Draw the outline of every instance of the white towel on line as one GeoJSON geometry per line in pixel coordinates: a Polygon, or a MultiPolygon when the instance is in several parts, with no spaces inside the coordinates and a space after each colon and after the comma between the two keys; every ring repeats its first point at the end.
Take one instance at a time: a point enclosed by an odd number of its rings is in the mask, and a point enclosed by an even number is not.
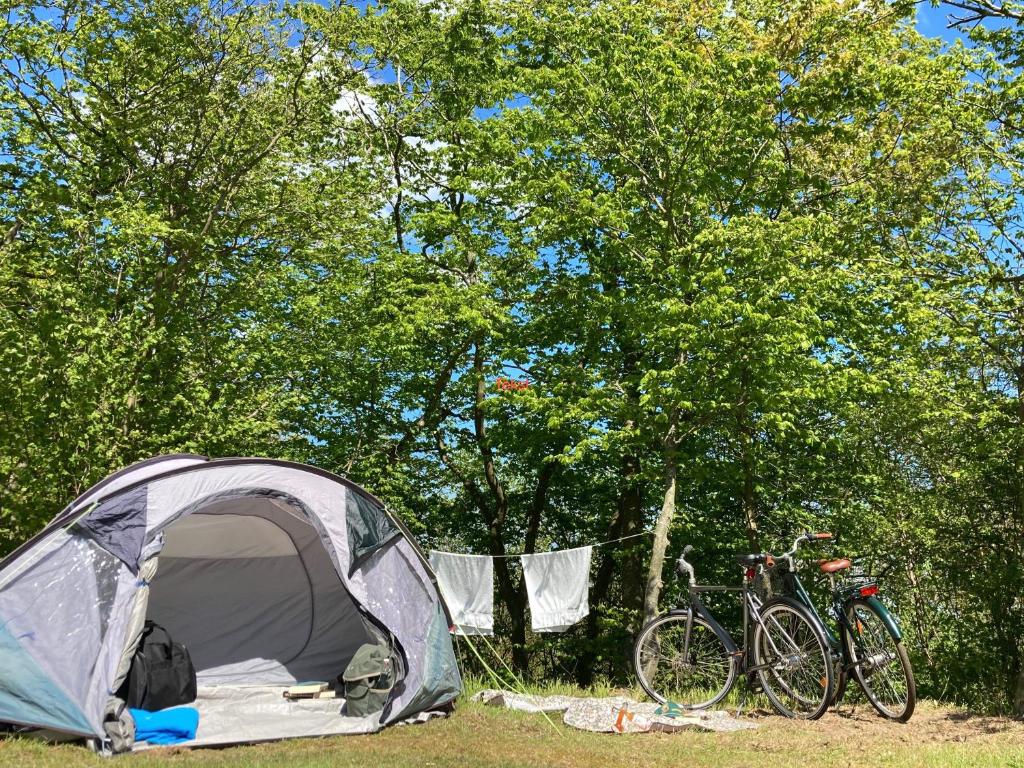
{"type": "Polygon", "coordinates": [[[441,593],[452,615],[452,620],[456,627],[456,635],[493,635],[493,559],[489,556],[469,555],[432,551],[428,554],[430,563],[437,577],[441,593]]]}
{"type": "Polygon", "coordinates": [[[536,632],[562,632],[589,614],[588,593],[592,546],[568,550],[521,556],[531,614],[532,629],[536,632]]]}

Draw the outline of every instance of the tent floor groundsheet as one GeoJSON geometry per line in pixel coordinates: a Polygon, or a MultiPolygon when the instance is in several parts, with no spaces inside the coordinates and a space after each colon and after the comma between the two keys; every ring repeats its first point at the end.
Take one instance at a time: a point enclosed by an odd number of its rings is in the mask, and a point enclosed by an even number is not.
{"type": "MultiPolygon", "coordinates": [[[[219,686],[199,688],[197,700],[191,705],[199,711],[199,722],[196,739],[182,743],[178,746],[217,746],[301,737],[372,733],[380,729],[379,713],[363,717],[350,717],[339,714],[345,699],[307,699],[292,701],[283,698],[284,686],[219,686]]],[[[146,743],[136,743],[135,750],[152,748],[146,743]]]]}

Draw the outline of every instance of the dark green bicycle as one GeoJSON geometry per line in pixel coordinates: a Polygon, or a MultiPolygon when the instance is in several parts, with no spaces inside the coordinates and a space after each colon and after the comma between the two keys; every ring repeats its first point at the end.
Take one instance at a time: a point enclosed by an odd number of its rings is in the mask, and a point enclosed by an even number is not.
{"type": "Polygon", "coordinates": [[[800,562],[795,558],[800,545],[824,542],[832,538],[830,533],[806,533],[795,540],[791,549],[776,559],[772,567],[764,570],[764,577],[770,580],[772,593],[788,596],[805,607],[828,638],[838,670],[838,679],[833,704],[840,701],[851,677],[855,679],[872,705],[883,717],[906,723],[915,711],[916,687],[912,667],[902,640],[902,633],[896,618],[878,597],[879,589],[876,581],[853,572],[851,560],[845,558],[817,562],[820,572],[828,577],[831,590],[829,612],[839,636],[822,618],[799,577],[800,562]]]}

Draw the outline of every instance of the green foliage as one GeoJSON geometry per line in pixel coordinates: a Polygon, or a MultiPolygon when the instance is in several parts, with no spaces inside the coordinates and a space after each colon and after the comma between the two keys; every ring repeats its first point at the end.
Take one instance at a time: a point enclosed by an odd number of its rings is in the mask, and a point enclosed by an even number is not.
{"type": "MultiPolygon", "coordinates": [[[[26,538],[73,496],[114,468],[161,451],[273,455],[310,461],[350,475],[388,500],[426,545],[498,554],[586,544],[651,528],[662,510],[675,508],[662,603],[674,597],[669,563],[685,542],[698,546],[701,579],[734,580],[727,553],[744,548],[775,549],[807,527],[834,529],[847,553],[871,555],[903,617],[924,693],[997,708],[1024,708],[1024,420],[1020,32],[1012,3],[1004,24],[973,27],[973,46],[942,46],[914,31],[912,3],[744,0],[704,2],[414,2],[267,5],[246,0],[12,4],[0,35],[0,552],[26,538]],[[529,386],[496,387],[501,376],[529,386]]],[[[531,677],[625,679],[630,635],[641,615],[650,540],[598,551],[590,621],[555,639],[527,631],[525,591],[513,560],[498,561],[500,646],[531,677]]]]}

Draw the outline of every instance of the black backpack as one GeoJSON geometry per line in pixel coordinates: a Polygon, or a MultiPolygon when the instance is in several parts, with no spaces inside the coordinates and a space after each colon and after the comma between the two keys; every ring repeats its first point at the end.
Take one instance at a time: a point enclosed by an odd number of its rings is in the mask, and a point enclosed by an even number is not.
{"type": "Polygon", "coordinates": [[[196,673],[187,650],[181,643],[173,642],[165,629],[147,619],[120,696],[132,708],[155,711],[192,702],[196,699],[197,691],[196,673]]]}

